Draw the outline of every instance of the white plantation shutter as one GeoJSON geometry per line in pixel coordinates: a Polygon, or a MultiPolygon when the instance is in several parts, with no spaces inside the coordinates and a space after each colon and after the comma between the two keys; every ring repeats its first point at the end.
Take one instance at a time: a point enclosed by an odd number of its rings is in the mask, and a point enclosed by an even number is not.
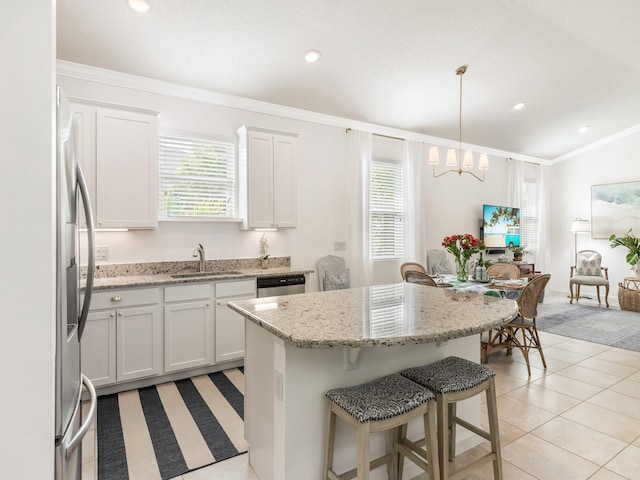
{"type": "Polygon", "coordinates": [[[172,136],[159,136],[159,218],[204,218],[208,217],[221,218],[231,218],[236,216],[236,177],[235,144],[203,139],[172,136]]]}
{"type": "Polygon", "coordinates": [[[537,251],[538,210],[538,183],[525,180],[522,185],[521,203],[522,207],[521,214],[521,245],[524,245],[526,251],[537,251]]]}
{"type": "Polygon", "coordinates": [[[403,172],[402,163],[389,160],[374,159],[371,164],[370,205],[370,226],[371,258],[375,260],[399,258],[403,257],[404,234],[403,219],[404,213],[403,172]]]}

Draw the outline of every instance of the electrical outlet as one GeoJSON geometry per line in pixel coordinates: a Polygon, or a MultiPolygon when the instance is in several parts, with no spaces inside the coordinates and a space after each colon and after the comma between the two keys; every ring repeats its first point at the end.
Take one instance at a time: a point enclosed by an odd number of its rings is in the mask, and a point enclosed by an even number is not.
{"type": "Polygon", "coordinates": [[[338,241],[334,242],[334,251],[346,251],[346,242],[344,241],[338,241]]]}
{"type": "Polygon", "coordinates": [[[275,397],[281,401],[283,400],[283,375],[281,371],[275,370],[274,375],[274,393],[275,397]]]}
{"type": "Polygon", "coordinates": [[[109,254],[109,247],[107,246],[96,246],[96,260],[108,260],[109,254]]]}

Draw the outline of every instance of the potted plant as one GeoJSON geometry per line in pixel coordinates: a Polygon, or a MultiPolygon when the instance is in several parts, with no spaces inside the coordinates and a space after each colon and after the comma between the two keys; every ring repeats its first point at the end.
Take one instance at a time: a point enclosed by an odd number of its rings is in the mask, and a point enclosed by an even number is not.
{"type": "Polygon", "coordinates": [[[513,260],[514,262],[518,262],[522,261],[522,256],[527,253],[525,250],[524,246],[520,245],[518,246],[511,246],[507,247],[513,252],[513,260]]]}
{"type": "Polygon", "coordinates": [[[627,250],[626,261],[630,266],[635,275],[638,276],[637,264],[640,258],[640,238],[634,235],[631,229],[623,236],[618,237],[613,233],[609,238],[611,248],[615,248],[619,246],[624,246],[627,250]]]}

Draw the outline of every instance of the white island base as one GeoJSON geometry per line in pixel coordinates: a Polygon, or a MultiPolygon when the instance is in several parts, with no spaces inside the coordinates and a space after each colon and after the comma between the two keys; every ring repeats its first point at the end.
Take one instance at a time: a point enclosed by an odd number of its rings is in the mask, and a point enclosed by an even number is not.
{"type": "MultiPolygon", "coordinates": [[[[245,396],[245,435],[249,445],[249,462],[260,480],[317,480],[321,478],[325,425],[325,392],[332,388],[360,384],[405,368],[427,364],[452,355],[479,362],[480,342],[477,334],[451,339],[441,345],[430,343],[364,348],[299,348],[274,335],[252,321],[246,319],[245,396]],[[349,360],[356,362],[349,366],[349,360]]],[[[343,472],[355,467],[356,455],[356,443],[354,430],[337,421],[334,471],[343,472]]],[[[460,403],[458,409],[460,416],[480,426],[480,395],[460,403]]],[[[457,441],[457,454],[480,443],[480,438],[459,427],[457,441]]],[[[372,459],[382,454],[385,447],[384,433],[372,435],[371,444],[372,459]]],[[[421,473],[416,464],[406,461],[404,478],[411,478],[421,473]]],[[[422,422],[409,426],[410,438],[421,438],[422,422]]],[[[386,468],[378,468],[371,473],[371,480],[387,479],[386,468]]]]}

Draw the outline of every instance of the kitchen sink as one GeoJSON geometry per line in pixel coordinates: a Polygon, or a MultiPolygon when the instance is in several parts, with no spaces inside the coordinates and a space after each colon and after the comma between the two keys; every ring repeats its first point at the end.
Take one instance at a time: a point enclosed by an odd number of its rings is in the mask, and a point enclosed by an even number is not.
{"type": "Polygon", "coordinates": [[[230,271],[216,271],[194,272],[189,272],[173,274],[170,276],[173,278],[184,278],[211,277],[218,276],[237,275],[241,275],[244,273],[240,271],[228,270],[230,271]]]}

